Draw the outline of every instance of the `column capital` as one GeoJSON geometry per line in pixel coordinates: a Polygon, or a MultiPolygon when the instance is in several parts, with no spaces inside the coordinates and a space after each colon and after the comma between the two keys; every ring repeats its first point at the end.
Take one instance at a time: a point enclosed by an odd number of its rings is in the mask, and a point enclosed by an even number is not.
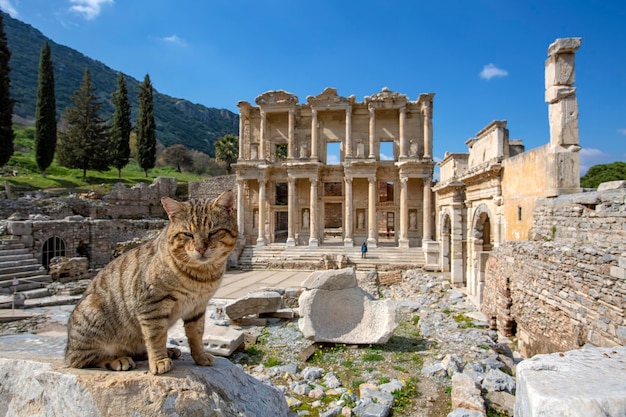
{"type": "Polygon", "coordinates": [[[406,184],[409,179],[409,177],[405,176],[404,177],[403,175],[399,177],[400,180],[402,185],[406,185],[406,184]]]}
{"type": "Polygon", "coordinates": [[[309,178],[311,185],[316,185],[318,183],[318,179],[316,178],[309,178]]]}
{"type": "Polygon", "coordinates": [[[318,113],[317,109],[313,108],[311,109],[311,113],[313,117],[317,117],[317,113],[318,113]]]}
{"type": "Polygon", "coordinates": [[[262,110],[260,110],[260,116],[264,118],[265,118],[267,114],[266,111],[262,110]]]}

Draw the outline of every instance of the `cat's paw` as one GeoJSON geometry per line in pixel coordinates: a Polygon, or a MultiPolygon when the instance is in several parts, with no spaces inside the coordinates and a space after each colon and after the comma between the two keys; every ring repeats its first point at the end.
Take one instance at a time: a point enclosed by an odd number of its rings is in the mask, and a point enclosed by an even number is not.
{"type": "Polygon", "coordinates": [[[214,356],[206,352],[202,352],[198,354],[192,354],[192,356],[196,364],[202,366],[211,366],[213,365],[215,360],[214,356]]]}
{"type": "Polygon", "coordinates": [[[181,355],[181,351],[177,348],[167,348],[167,353],[169,358],[174,359],[178,359],[181,355]]]}
{"type": "Polygon", "coordinates": [[[132,369],[136,367],[136,365],[132,358],[127,356],[123,356],[125,357],[120,357],[112,360],[108,360],[101,363],[100,367],[115,371],[126,371],[132,369]]]}
{"type": "Polygon", "coordinates": [[[149,363],[150,372],[155,375],[163,374],[169,372],[173,368],[173,364],[172,360],[168,357],[163,359],[155,360],[150,360],[149,363]]]}

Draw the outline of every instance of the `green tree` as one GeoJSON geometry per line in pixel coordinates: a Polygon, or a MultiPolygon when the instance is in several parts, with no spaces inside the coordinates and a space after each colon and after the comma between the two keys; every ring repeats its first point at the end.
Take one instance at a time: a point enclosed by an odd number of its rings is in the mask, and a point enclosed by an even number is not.
{"type": "Polygon", "coordinates": [[[225,135],[217,140],[214,145],[216,158],[222,160],[226,163],[227,167],[226,168],[229,175],[232,173],[232,168],[231,164],[237,160],[238,154],[238,138],[233,135],[225,135]]]}
{"type": "Polygon", "coordinates": [[[137,152],[139,164],[144,171],[147,178],[149,170],[155,166],[156,158],[156,126],[154,117],[153,89],[148,73],[140,86],[139,97],[139,114],[137,122],[137,152]]]}
{"type": "Polygon", "coordinates": [[[46,42],[42,48],[41,52],[39,65],[37,101],[35,127],[35,154],[37,165],[44,178],[46,177],[46,170],[51,164],[53,160],[56,148],[57,138],[56,105],[53,66],[49,44],[46,42]]]}
{"type": "Polygon", "coordinates": [[[583,177],[581,177],[581,187],[586,188],[597,188],[601,183],[611,181],[622,180],[626,180],[626,162],[615,162],[610,164],[600,164],[591,167],[583,177]]]}
{"type": "Polygon", "coordinates": [[[161,156],[163,160],[166,164],[175,166],[178,172],[182,172],[181,166],[188,168],[192,166],[193,162],[190,150],[181,144],[177,144],[171,146],[167,148],[162,152],[161,156]]]}
{"type": "Polygon", "coordinates": [[[4,28],[3,16],[0,12],[0,168],[8,162],[14,151],[14,146],[15,132],[13,131],[12,120],[14,101],[10,95],[10,81],[9,74],[11,70],[9,64],[11,53],[9,49],[4,28]]]}
{"type": "Polygon", "coordinates": [[[120,73],[118,79],[118,86],[113,98],[115,109],[113,116],[113,124],[111,129],[112,163],[118,170],[118,178],[121,178],[121,171],[128,163],[130,155],[130,146],[129,144],[132,127],[131,120],[131,108],[128,96],[126,84],[124,76],[120,73]]]}
{"type": "Polygon", "coordinates": [[[105,122],[99,115],[101,104],[95,93],[95,88],[90,79],[90,72],[86,68],[84,78],[79,88],[71,98],[73,105],[67,108],[64,117],[66,128],[60,135],[58,158],[60,165],[70,168],[83,169],[83,179],[86,179],[86,170],[91,169],[101,171],[108,170],[111,164],[110,151],[110,141],[107,127],[105,122]]]}

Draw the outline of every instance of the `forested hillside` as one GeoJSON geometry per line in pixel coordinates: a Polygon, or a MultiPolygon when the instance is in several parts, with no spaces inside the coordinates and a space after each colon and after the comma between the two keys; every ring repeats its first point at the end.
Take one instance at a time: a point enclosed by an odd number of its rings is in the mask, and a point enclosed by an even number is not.
{"type": "MultiPolygon", "coordinates": [[[[92,81],[103,104],[102,116],[108,118],[112,116],[114,109],[111,99],[117,85],[117,71],[70,48],[56,43],[31,26],[13,18],[2,11],[9,48],[11,52],[11,94],[16,103],[14,109],[15,120],[25,125],[34,124],[36,104],[39,56],[44,42],[49,41],[54,69],[58,121],[70,102],[70,97],[80,85],[86,67],[90,69],[92,81]]],[[[157,139],[164,145],[182,144],[191,149],[195,149],[214,156],[213,144],[219,137],[229,134],[238,135],[238,115],[228,110],[210,108],[181,99],[174,98],[154,91],[155,118],[157,126],[157,139]]],[[[125,75],[132,109],[133,122],[137,115],[137,94],[139,83],[136,79],[125,75]]]]}

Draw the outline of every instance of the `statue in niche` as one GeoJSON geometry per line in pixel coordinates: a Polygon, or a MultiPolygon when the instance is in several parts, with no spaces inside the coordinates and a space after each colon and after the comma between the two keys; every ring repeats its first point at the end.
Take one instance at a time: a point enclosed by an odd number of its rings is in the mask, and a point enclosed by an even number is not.
{"type": "Polygon", "coordinates": [[[357,218],[357,228],[359,229],[363,229],[364,227],[364,215],[363,211],[359,211],[357,218]]]}
{"type": "Polygon", "coordinates": [[[303,229],[308,229],[309,227],[309,222],[310,218],[309,217],[309,213],[308,209],[305,209],[303,212],[303,223],[302,225],[303,229]]]}
{"type": "Polygon", "coordinates": [[[413,210],[410,214],[409,219],[410,217],[409,223],[409,227],[411,230],[415,230],[417,227],[417,216],[415,212],[413,210]]]}

